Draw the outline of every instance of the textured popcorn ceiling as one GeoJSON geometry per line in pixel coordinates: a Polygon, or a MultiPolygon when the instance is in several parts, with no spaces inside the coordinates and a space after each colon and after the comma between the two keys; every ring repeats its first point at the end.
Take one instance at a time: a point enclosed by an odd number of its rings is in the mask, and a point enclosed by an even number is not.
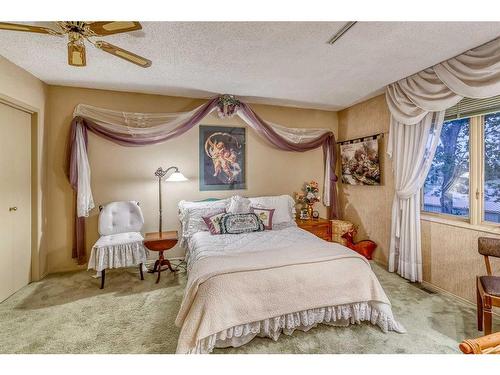
{"type": "Polygon", "coordinates": [[[152,68],[143,69],[87,45],[87,68],[78,68],[67,66],[66,39],[52,36],[6,31],[0,31],[0,54],[49,84],[64,85],[194,97],[208,97],[216,93],[229,93],[245,97],[252,102],[336,110],[353,104],[381,92],[385,85],[500,36],[500,23],[434,22],[359,22],[332,46],[326,43],[342,26],[343,22],[238,23],[204,22],[143,22],[143,31],[101,38],[153,60],[152,68]]]}

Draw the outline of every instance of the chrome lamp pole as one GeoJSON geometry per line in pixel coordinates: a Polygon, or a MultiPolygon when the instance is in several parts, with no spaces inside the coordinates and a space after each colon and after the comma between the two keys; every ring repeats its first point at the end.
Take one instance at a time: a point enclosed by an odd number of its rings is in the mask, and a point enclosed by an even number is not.
{"type": "Polygon", "coordinates": [[[164,170],[161,166],[156,170],[155,175],[158,179],[159,205],[159,233],[162,233],[162,183],[161,185],[162,180],[165,176],[171,169],[175,171],[164,181],[172,182],[176,182],[187,181],[188,179],[181,173],[177,167],[172,166],[164,170]]]}

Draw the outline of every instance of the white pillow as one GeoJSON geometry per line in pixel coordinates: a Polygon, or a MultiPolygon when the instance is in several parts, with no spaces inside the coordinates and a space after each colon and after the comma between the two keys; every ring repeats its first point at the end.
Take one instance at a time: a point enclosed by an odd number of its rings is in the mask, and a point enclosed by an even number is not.
{"type": "Polygon", "coordinates": [[[228,203],[229,199],[221,199],[223,200],[211,201],[193,202],[181,200],[178,205],[179,211],[179,219],[181,222],[181,241],[180,245],[184,246],[186,240],[196,233],[202,231],[207,231],[209,230],[203,219],[204,216],[210,216],[223,211],[228,203]]]}
{"type": "Polygon", "coordinates": [[[275,210],[273,216],[273,227],[275,224],[290,223],[294,223],[295,215],[295,203],[291,196],[287,195],[281,195],[279,196],[273,196],[253,197],[249,198],[252,207],[269,208],[274,208],[275,210]]]}
{"type": "Polygon", "coordinates": [[[250,209],[251,201],[247,198],[242,197],[238,195],[231,197],[227,205],[226,206],[226,212],[232,214],[249,213],[250,209]]]}

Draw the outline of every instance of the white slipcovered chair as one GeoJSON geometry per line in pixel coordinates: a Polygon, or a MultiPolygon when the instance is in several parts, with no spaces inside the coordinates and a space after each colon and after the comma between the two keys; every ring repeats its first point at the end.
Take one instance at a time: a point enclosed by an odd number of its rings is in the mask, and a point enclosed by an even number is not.
{"type": "Polygon", "coordinates": [[[144,224],[144,218],[138,202],[134,201],[111,202],[100,209],[98,228],[100,237],[93,247],[88,264],[88,269],[93,269],[101,274],[101,290],[104,286],[106,269],[127,267],[139,265],[140,274],[141,280],[144,280],[143,273],[143,264],[147,258],[148,252],[143,243],[143,237],[140,232],[144,224]]]}

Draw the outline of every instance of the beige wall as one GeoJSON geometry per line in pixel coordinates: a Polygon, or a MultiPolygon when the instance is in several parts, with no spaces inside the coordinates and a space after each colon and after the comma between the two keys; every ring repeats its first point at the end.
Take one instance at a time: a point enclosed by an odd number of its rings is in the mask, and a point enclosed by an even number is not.
{"type": "Polygon", "coordinates": [[[45,133],[44,129],[47,86],[41,81],[16,65],[0,56],[0,100],[12,105],[13,104],[32,113],[32,220],[33,227],[32,246],[32,279],[37,280],[47,273],[45,238],[45,203],[43,194],[46,190],[44,164],[45,166],[45,133]]]}
{"type": "MultiPolygon", "coordinates": [[[[475,285],[476,275],[486,275],[484,260],[477,252],[477,237],[489,237],[500,238],[500,235],[473,229],[464,228],[427,220],[422,220],[422,237],[423,275],[424,281],[459,296],[472,302],[476,302],[475,285]]],[[[500,274],[500,261],[490,258],[494,273],[500,274]]]]}
{"type": "MultiPolygon", "coordinates": [[[[391,208],[394,190],[394,186],[391,161],[384,157],[388,138],[385,134],[379,141],[379,151],[381,166],[381,186],[356,186],[339,183],[339,199],[343,217],[359,226],[357,239],[369,238],[377,243],[378,247],[374,254],[374,260],[386,265],[388,258],[391,208]]],[[[389,124],[389,115],[384,96],[379,96],[339,112],[339,140],[345,140],[388,132],[389,124]]]]}
{"type": "MultiPolygon", "coordinates": [[[[477,253],[477,238],[481,236],[500,237],[471,227],[458,227],[449,223],[422,220],[422,236],[423,280],[438,288],[447,291],[475,303],[475,275],[485,273],[483,258],[477,253]]],[[[377,187],[339,185],[340,199],[345,218],[359,225],[360,229],[358,239],[367,238],[374,240],[379,246],[374,256],[375,260],[383,264],[387,264],[390,237],[391,209],[394,190],[394,183],[392,175],[392,165],[385,152],[388,136],[379,144],[384,146],[380,151],[382,174],[382,185],[377,187]]],[[[389,113],[383,94],[339,112],[339,139],[342,140],[389,131],[389,113]]],[[[495,264],[496,271],[500,273],[500,264],[495,264]]]]}
{"type": "MultiPolygon", "coordinates": [[[[198,126],[178,138],[159,145],[135,148],[129,148],[117,145],[91,134],[89,138],[89,155],[92,172],[92,186],[96,205],[117,200],[139,200],[145,216],[145,231],[155,231],[157,227],[157,183],[153,175],[158,166],[168,167],[175,164],[191,181],[183,183],[164,183],[164,229],[178,229],[177,204],[180,199],[195,200],[211,197],[229,197],[233,192],[200,192],[198,177],[198,126]]],[[[173,112],[190,110],[204,101],[195,99],[53,86],[49,86],[48,117],[49,130],[48,137],[48,226],[49,272],[73,269],[77,267],[71,257],[73,195],[65,175],[67,137],[74,107],[79,103],[84,103],[118,110],[144,112],[173,112]]],[[[300,189],[304,181],[315,179],[323,183],[323,158],[321,149],[302,153],[283,152],[270,147],[251,129],[247,128],[247,189],[237,193],[250,196],[270,194],[290,194],[300,189]]],[[[333,112],[260,105],[252,105],[256,112],[264,119],[288,126],[329,128],[337,133],[337,114],[333,112]]],[[[87,221],[87,250],[97,238],[97,208],[87,221]]],[[[223,120],[214,115],[203,120],[201,124],[233,125],[244,126],[243,122],[236,118],[223,120]]],[[[325,208],[318,204],[321,214],[325,214],[325,208]]],[[[181,251],[168,254],[179,255],[181,251]]]]}

